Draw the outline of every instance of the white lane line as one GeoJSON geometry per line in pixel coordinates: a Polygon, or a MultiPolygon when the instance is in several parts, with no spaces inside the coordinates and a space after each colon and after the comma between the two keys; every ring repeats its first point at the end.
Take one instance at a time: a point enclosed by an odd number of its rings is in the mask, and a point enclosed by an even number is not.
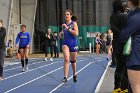
{"type": "MultiPolygon", "coordinates": [[[[58,63],[62,62],[63,61],[58,61],[56,62],[55,62],[45,65],[38,67],[37,68],[28,70],[29,71],[19,73],[8,77],[6,77],[2,80],[1,81],[5,80],[18,76],[32,71],[45,67],[58,63]]],[[[82,61],[84,60],[79,60],[82,61]]],[[[77,62],[78,62],[78,61],[77,60],[77,62]]]]}
{"type": "Polygon", "coordinates": [[[41,76],[30,81],[16,87],[9,90],[3,93],[8,93],[15,90],[16,89],[17,89],[28,84],[33,82],[37,80],[50,74],[57,71],[58,70],[62,69],[64,67],[59,67],[61,68],[58,68],[48,73],[41,76]]]}
{"type": "MultiPolygon", "coordinates": [[[[89,63],[83,67],[78,71],[77,71],[76,75],[77,74],[79,73],[90,65],[96,62],[101,61],[103,60],[96,60],[98,61],[94,61],[89,63]]],[[[65,84],[63,83],[60,84],[52,90],[48,93],[53,93],[54,92],[63,85],[65,84]]],[[[74,77],[72,76],[68,78],[68,81],[72,78],[74,77]]]]}
{"type": "Polygon", "coordinates": [[[111,61],[109,61],[104,72],[97,85],[95,89],[95,92],[93,93],[99,93],[99,91],[103,82],[104,79],[107,72],[107,70],[109,66],[111,63],[111,61]]]}
{"type": "MultiPolygon", "coordinates": [[[[4,66],[2,67],[12,66],[13,65],[20,64],[20,60],[17,60],[13,61],[5,62],[4,66]],[[6,64],[7,64],[7,65],[6,66],[6,64]]],[[[36,60],[34,59],[30,59],[31,60],[28,60],[32,62],[36,60]]],[[[38,59],[38,61],[39,61],[39,60],[38,59]]]]}
{"type": "MultiPolygon", "coordinates": [[[[16,69],[21,68],[21,66],[20,66],[13,68],[4,70],[4,72],[16,69]]],[[[40,64],[39,63],[47,62],[45,61],[36,62],[32,61],[33,62],[35,62],[28,65],[40,64]]]]}
{"type": "MultiPolygon", "coordinates": [[[[33,60],[29,62],[35,62],[35,63],[28,64],[31,65],[36,64],[44,62],[47,62],[45,61],[36,62],[36,61],[37,60],[33,60]]],[[[21,68],[21,66],[19,66],[17,67],[4,70],[4,72],[16,69],[21,68]]],[[[19,64],[20,64],[20,62],[16,63],[19,64]]],[[[80,60],[81,60],[81,59],[80,58],[80,60]]],[[[59,59],[59,61],[60,61],[60,60],[59,59]]],[[[63,60],[62,59],[62,61],[63,61],[63,60]]],[[[14,64],[13,63],[13,65],[14,65],[14,64]]]]}
{"type": "MultiPolygon", "coordinates": [[[[8,93],[17,89],[24,86],[37,80],[50,74],[59,70],[63,68],[63,66],[60,67],[47,73],[43,75],[32,80],[22,84],[9,90],[3,93],[8,93]]],[[[79,60],[81,61],[77,61],[77,62],[86,61],[84,60],[79,60]]],[[[70,66],[70,63],[69,64],[70,66]]]]}
{"type": "MultiPolygon", "coordinates": [[[[21,60],[16,60],[14,61],[9,61],[8,63],[13,63],[11,64],[2,66],[5,67],[10,66],[18,64],[20,64],[20,62],[19,61],[21,60]]],[[[33,58],[29,60],[32,61],[32,62],[38,60],[39,61],[43,59],[36,59],[33,58]]],[[[81,55],[80,57],[79,55],[78,60],[82,60],[81,55]]],[[[4,63],[6,64],[7,62],[4,63]]],[[[62,58],[58,58],[60,59],[62,58]]],[[[85,57],[84,59],[86,59],[85,57]]],[[[60,61],[61,60],[59,60],[59,61],[60,61]]]]}
{"type": "Polygon", "coordinates": [[[11,66],[14,65],[19,64],[18,60],[17,62],[5,62],[3,67],[11,66]]]}
{"type": "Polygon", "coordinates": [[[28,70],[29,71],[19,73],[5,78],[2,80],[1,81],[5,80],[18,76],[32,71],[45,67],[58,63],[60,62],[54,62],[52,63],[38,67],[37,68],[28,70]]]}

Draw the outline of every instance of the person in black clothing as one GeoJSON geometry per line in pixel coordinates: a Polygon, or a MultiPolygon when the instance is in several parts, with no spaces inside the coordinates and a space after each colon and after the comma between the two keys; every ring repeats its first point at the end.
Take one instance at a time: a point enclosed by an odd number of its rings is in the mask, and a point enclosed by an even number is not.
{"type": "Polygon", "coordinates": [[[3,78],[3,72],[4,58],[5,56],[6,46],[4,41],[6,36],[6,30],[3,26],[3,22],[0,18],[0,80],[4,79],[3,78]]]}
{"type": "Polygon", "coordinates": [[[54,58],[58,58],[59,57],[58,44],[58,37],[56,32],[54,32],[53,40],[54,42],[54,58]]]}
{"type": "Polygon", "coordinates": [[[123,2],[120,0],[116,0],[115,2],[114,0],[113,6],[113,10],[114,10],[112,15],[110,17],[110,26],[113,33],[113,38],[112,45],[113,49],[112,58],[112,65],[115,65],[116,63],[116,68],[114,78],[115,82],[114,83],[114,89],[113,93],[117,93],[121,91],[124,91],[124,93],[128,91],[127,88],[128,90],[128,85],[127,72],[125,64],[125,58],[122,53],[123,45],[119,45],[119,36],[121,32],[121,31],[124,27],[127,20],[127,15],[128,14],[124,13],[124,9],[123,2]]]}
{"type": "Polygon", "coordinates": [[[53,44],[54,46],[53,42],[54,44],[53,39],[53,35],[50,28],[49,30],[48,28],[48,31],[45,36],[45,54],[46,58],[45,56],[45,61],[47,61],[48,54],[48,50],[50,47],[51,56],[50,61],[53,61],[52,56],[53,58],[53,44]]]}

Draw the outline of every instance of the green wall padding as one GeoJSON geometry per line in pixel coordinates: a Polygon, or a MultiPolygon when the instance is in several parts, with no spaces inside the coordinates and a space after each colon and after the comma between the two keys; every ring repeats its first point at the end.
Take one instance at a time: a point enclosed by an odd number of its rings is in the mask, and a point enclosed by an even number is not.
{"type": "MultiPolygon", "coordinates": [[[[81,49],[85,49],[89,47],[89,43],[93,44],[92,45],[92,47],[95,43],[95,38],[91,37],[87,37],[87,32],[98,32],[102,33],[106,32],[109,28],[108,26],[80,26],[78,27],[79,29],[79,33],[78,40],[79,38],[78,42],[79,40],[79,48],[81,49]],[[82,37],[82,39],[79,39],[80,38],[82,37]]],[[[47,27],[49,28],[54,32],[55,32],[59,33],[61,29],[60,27],[56,26],[51,26],[47,27]]],[[[60,45],[59,46],[60,48],[60,45]]]]}

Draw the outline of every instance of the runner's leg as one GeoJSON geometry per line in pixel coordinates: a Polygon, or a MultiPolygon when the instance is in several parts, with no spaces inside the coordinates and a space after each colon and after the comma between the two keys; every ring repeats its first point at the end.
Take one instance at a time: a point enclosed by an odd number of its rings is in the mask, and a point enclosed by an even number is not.
{"type": "Polygon", "coordinates": [[[77,81],[76,77],[77,79],[76,71],[76,62],[77,52],[71,52],[70,55],[70,60],[73,71],[73,81],[76,82],[77,82],[77,81]]]}
{"type": "Polygon", "coordinates": [[[69,64],[69,55],[70,57],[69,47],[65,45],[63,45],[62,48],[64,56],[64,77],[67,78],[68,74],[69,67],[68,62],[69,64]]]}

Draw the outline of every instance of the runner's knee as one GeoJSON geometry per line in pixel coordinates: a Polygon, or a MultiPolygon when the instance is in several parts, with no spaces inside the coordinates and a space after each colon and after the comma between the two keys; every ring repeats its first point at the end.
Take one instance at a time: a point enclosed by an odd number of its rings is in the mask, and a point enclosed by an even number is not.
{"type": "Polygon", "coordinates": [[[73,63],[71,64],[76,63],[76,59],[75,61],[70,60],[70,62],[73,63]]]}
{"type": "Polygon", "coordinates": [[[69,62],[69,60],[68,59],[64,59],[65,62],[69,62]]]}

